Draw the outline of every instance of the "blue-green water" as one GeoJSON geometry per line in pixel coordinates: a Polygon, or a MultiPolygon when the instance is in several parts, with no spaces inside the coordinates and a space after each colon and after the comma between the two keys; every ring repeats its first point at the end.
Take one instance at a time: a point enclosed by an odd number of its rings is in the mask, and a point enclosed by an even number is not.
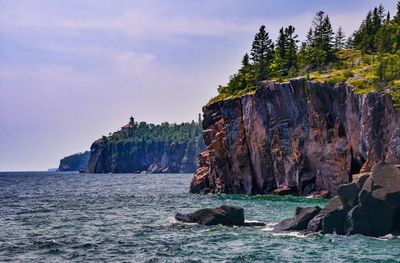
{"type": "Polygon", "coordinates": [[[378,239],[360,236],[347,237],[334,235],[303,237],[293,233],[275,233],[269,228],[228,227],[220,226],[206,227],[197,225],[176,223],[173,217],[176,211],[189,212],[206,207],[214,207],[226,204],[244,206],[246,219],[274,223],[292,215],[296,206],[324,205],[325,201],[300,198],[270,197],[263,196],[251,197],[228,195],[192,195],[188,193],[191,175],[187,174],[140,175],[126,174],[110,174],[98,175],[34,173],[0,173],[0,262],[184,262],[400,262],[400,237],[378,239]]]}

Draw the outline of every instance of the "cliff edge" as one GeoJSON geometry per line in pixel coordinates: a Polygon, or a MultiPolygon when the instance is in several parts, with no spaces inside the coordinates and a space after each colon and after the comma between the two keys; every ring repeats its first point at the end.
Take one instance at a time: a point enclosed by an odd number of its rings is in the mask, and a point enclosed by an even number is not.
{"type": "Polygon", "coordinates": [[[199,166],[191,183],[190,193],[222,193],[255,194],[280,193],[306,195],[323,191],[333,196],[337,193],[337,186],[351,182],[353,174],[370,171],[373,165],[384,160],[389,163],[400,163],[400,114],[395,109],[390,96],[383,93],[370,93],[358,96],[348,84],[316,83],[299,78],[280,84],[269,81],[263,82],[255,92],[236,98],[221,100],[203,107],[203,135],[207,149],[199,155],[199,166]]]}

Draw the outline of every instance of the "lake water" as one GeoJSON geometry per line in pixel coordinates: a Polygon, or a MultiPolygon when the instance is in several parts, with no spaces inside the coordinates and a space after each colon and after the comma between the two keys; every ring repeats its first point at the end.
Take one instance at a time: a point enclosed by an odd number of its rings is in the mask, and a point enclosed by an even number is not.
{"type": "Polygon", "coordinates": [[[271,227],[259,227],[255,228],[214,226],[210,227],[179,223],[174,220],[174,214],[179,211],[184,213],[207,207],[215,207],[226,204],[238,205],[244,207],[246,220],[256,220],[272,224],[292,215],[296,206],[324,205],[326,201],[291,197],[263,196],[250,197],[235,195],[193,195],[188,193],[192,174],[157,174],[147,175],[125,174],[110,174],[94,175],[88,174],[46,173],[0,173],[0,262],[400,262],[400,237],[371,238],[358,235],[349,237],[334,235],[303,237],[294,232],[282,234],[271,231],[271,227]]]}

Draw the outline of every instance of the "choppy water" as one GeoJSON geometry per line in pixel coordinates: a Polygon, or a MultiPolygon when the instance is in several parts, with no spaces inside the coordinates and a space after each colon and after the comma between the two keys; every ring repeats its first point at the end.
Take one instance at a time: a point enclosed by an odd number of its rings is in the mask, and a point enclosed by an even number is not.
{"type": "Polygon", "coordinates": [[[195,262],[396,262],[400,261],[400,237],[377,239],[357,235],[349,237],[333,235],[306,237],[302,237],[294,233],[283,234],[275,233],[268,228],[225,227],[221,226],[207,227],[176,223],[173,218],[175,212],[190,212],[201,208],[232,204],[244,207],[246,219],[273,223],[291,216],[296,206],[323,205],[325,201],[288,197],[268,197],[264,196],[250,197],[230,195],[211,195],[205,196],[187,194],[192,175],[184,174],[143,175],[123,174],[86,175],[78,174],[20,173],[0,173],[0,262],[195,262]]]}

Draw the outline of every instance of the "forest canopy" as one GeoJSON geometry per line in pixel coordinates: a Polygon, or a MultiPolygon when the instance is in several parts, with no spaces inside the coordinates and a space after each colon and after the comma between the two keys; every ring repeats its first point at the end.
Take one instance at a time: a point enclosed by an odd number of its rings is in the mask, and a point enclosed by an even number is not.
{"type": "Polygon", "coordinates": [[[202,127],[200,121],[201,121],[200,116],[198,122],[193,121],[189,123],[180,123],[180,124],[164,122],[160,124],[145,123],[144,121],[138,122],[132,117],[130,117],[129,123],[126,125],[119,131],[109,134],[109,136],[104,136],[100,139],[100,143],[105,144],[120,142],[133,142],[148,143],[160,141],[164,141],[172,143],[179,143],[192,141],[198,143],[203,143],[202,134],[202,127]]]}
{"type": "Polygon", "coordinates": [[[353,34],[346,38],[342,28],[333,29],[329,15],[322,11],[317,12],[312,21],[304,42],[299,42],[295,27],[291,25],[281,28],[275,42],[271,39],[266,26],[262,25],[254,37],[250,52],[243,55],[240,69],[234,74],[230,76],[227,84],[218,88],[219,95],[210,102],[234,96],[239,96],[254,91],[261,81],[267,80],[286,81],[294,77],[302,76],[310,80],[325,82],[346,82],[352,85],[357,93],[363,93],[374,91],[380,91],[390,93],[398,107],[400,103],[400,93],[399,89],[400,83],[400,1],[397,5],[397,13],[393,16],[380,5],[369,11],[357,30],[353,34]]]}

